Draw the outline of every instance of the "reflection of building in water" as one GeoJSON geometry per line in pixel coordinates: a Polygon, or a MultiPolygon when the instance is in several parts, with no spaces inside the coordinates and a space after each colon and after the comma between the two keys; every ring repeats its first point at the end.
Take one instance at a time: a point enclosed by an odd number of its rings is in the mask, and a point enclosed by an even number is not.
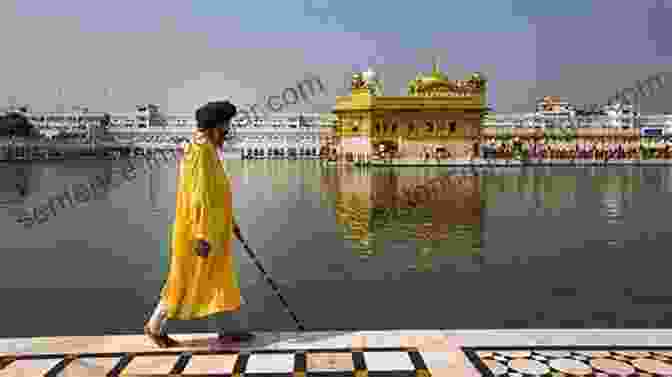
{"type": "MultiPolygon", "coordinates": [[[[481,218],[481,201],[479,177],[471,176],[455,176],[425,177],[402,175],[398,176],[380,176],[374,179],[372,194],[373,206],[382,217],[385,210],[391,215],[386,217],[386,222],[399,222],[408,227],[411,234],[407,235],[434,244],[428,247],[437,248],[455,247],[461,245],[458,249],[471,248],[470,242],[479,243],[481,218]],[[461,244],[460,239],[466,243],[461,244]],[[415,203],[415,207],[410,203],[415,203]]],[[[407,236],[399,233],[403,237],[407,236]]]]}
{"type": "Polygon", "coordinates": [[[432,73],[427,75],[419,75],[409,83],[409,96],[379,96],[372,93],[367,83],[361,74],[353,75],[351,96],[337,97],[334,112],[338,118],[336,130],[336,143],[339,154],[377,154],[381,146],[388,152],[394,152],[400,157],[418,158],[420,154],[426,151],[443,151],[454,157],[466,157],[473,147],[473,139],[480,136],[481,117],[486,108],[486,79],[476,72],[468,80],[448,80],[435,63],[432,73]]]}
{"type": "Polygon", "coordinates": [[[367,247],[371,241],[372,230],[371,227],[372,210],[370,197],[371,183],[368,176],[363,175],[341,175],[340,186],[336,194],[336,206],[337,220],[340,224],[345,225],[349,228],[351,239],[359,241],[362,247],[367,247]]]}
{"type": "MultiPolygon", "coordinates": [[[[147,187],[148,199],[150,203],[152,213],[155,214],[159,213],[161,210],[157,200],[157,190],[161,185],[160,179],[161,179],[160,169],[156,166],[147,166],[148,173],[147,174],[147,187]]],[[[156,164],[156,161],[151,163],[156,164]]]]}
{"type": "Polygon", "coordinates": [[[401,174],[391,171],[365,173],[353,172],[322,176],[323,190],[335,193],[337,221],[346,227],[347,233],[346,237],[358,243],[363,248],[370,246],[371,253],[378,251],[375,244],[379,241],[397,241],[413,242],[425,253],[424,257],[431,258],[432,253],[467,254],[479,253],[481,238],[481,201],[479,176],[457,176],[425,177],[418,175],[401,174]],[[408,202],[415,202],[415,206],[408,202]]]}

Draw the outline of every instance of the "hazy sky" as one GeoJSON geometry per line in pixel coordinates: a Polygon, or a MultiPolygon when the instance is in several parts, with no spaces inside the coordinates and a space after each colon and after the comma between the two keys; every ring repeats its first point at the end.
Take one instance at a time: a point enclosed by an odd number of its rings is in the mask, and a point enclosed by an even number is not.
{"type": "MultiPolygon", "coordinates": [[[[438,56],[443,70],[450,78],[461,79],[472,71],[483,71],[490,79],[489,100],[497,111],[534,111],[533,100],[544,95],[560,95],[575,103],[603,103],[619,89],[633,86],[635,81],[668,69],[672,61],[671,26],[672,0],[566,0],[553,2],[536,0],[384,1],[319,0],[247,1],[202,0],[194,1],[146,0],[0,0],[0,105],[14,95],[18,103],[31,103],[36,110],[54,110],[58,104],[86,104],[93,110],[132,111],[135,104],[152,102],[171,112],[192,112],[196,106],[210,99],[227,98],[240,105],[256,102],[294,85],[308,73],[321,76],[330,92],[314,99],[313,110],[329,111],[338,95],[344,94],[345,78],[353,69],[364,70],[370,65],[382,75],[387,95],[404,94],[407,82],[419,71],[431,71],[432,56],[438,56]]],[[[667,82],[669,87],[642,103],[642,110],[662,111],[670,106],[672,75],[667,82]]],[[[307,111],[308,107],[296,105],[286,110],[307,111]]]]}

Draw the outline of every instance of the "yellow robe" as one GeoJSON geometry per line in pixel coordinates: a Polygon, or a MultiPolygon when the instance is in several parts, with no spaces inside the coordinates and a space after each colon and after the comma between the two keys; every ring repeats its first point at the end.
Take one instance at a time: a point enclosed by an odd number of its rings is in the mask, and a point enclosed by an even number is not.
{"type": "Polygon", "coordinates": [[[178,164],[178,181],[175,219],[171,234],[171,249],[169,273],[161,293],[161,301],[167,308],[167,318],[185,320],[199,318],[220,312],[238,310],[241,305],[241,298],[237,268],[232,251],[233,228],[232,197],[230,182],[219,159],[214,144],[196,140],[186,146],[183,160],[178,164]],[[195,239],[205,239],[211,244],[210,255],[204,258],[194,254],[193,245],[195,239]]]}

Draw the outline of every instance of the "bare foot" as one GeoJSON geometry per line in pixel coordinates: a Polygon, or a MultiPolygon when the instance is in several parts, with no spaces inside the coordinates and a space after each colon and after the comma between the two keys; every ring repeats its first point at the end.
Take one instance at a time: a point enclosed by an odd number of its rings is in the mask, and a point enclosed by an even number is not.
{"type": "Polygon", "coordinates": [[[180,343],[173,339],[166,334],[160,334],[154,333],[146,324],[144,327],[144,332],[150,339],[154,344],[160,348],[168,348],[177,346],[180,343]]]}
{"type": "Polygon", "coordinates": [[[176,340],[172,338],[166,334],[161,334],[160,336],[167,348],[176,347],[180,345],[180,343],[176,340]]]}

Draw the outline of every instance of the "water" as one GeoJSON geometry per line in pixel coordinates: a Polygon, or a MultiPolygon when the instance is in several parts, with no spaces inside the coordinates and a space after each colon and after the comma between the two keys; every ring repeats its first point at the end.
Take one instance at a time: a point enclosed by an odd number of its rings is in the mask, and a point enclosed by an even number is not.
{"type": "MultiPolygon", "coordinates": [[[[456,168],[384,168],[365,170],[331,167],[323,168],[315,161],[226,161],[233,182],[236,215],[244,233],[294,311],[309,330],[341,329],[542,328],[672,328],[672,299],[666,285],[670,262],[671,169],[667,167],[514,168],[463,170],[456,168]],[[404,195],[406,188],[416,185],[432,186],[427,190],[404,195]]],[[[175,177],[174,162],[141,172],[129,182],[112,172],[126,161],[89,161],[0,165],[1,255],[0,259],[1,337],[32,336],[138,334],[155,303],[165,275],[165,262],[159,250],[174,211],[175,177]],[[121,185],[76,208],[59,209],[44,222],[28,229],[16,222],[23,209],[40,205],[72,184],[90,181],[97,175],[107,175],[121,185]],[[15,187],[26,189],[23,197],[15,187]]],[[[242,313],[251,329],[294,331],[294,323],[237,243],[235,250],[240,265],[242,290],[247,302],[242,313]]],[[[208,332],[206,321],[174,321],[170,331],[208,332]]]]}

